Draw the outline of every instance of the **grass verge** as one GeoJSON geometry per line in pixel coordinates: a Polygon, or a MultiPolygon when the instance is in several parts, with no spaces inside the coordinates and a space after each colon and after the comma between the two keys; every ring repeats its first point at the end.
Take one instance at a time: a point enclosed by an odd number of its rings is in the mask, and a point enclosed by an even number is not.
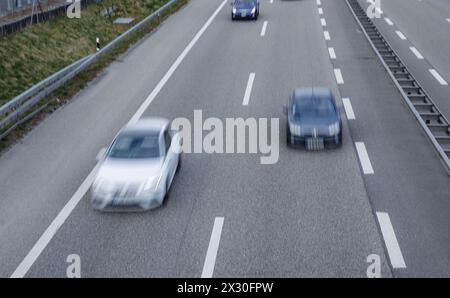
{"type": "MultiPolygon", "coordinates": [[[[87,20],[88,25],[84,23],[85,28],[68,35],[73,51],[64,58],[56,54],[59,43],[60,37],[49,38],[47,44],[51,43],[47,49],[41,49],[43,59],[38,61],[31,54],[20,62],[23,72],[27,69],[24,65],[27,65],[30,73],[35,73],[33,77],[25,78],[21,75],[5,80],[5,73],[16,75],[18,71],[13,71],[14,67],[7,72],[5,72],[5,65],[14,65],[18,62],[5,61],[6,54],[14,48],[10,44],[8,52],[2,47],[4,40],[0,40],[0,66],[0,84],[1,96],[5,98],[4,88],[7,81],[17,81],[8,88],[10,94],[18,94],[56,71],[88,54],[93,52],[91,48],[95,48],[95,38],[102,29],[107,30],[107,39],[102,38],[103,41],[110,41],[132,26],[114,25],[110,21],[119,16],[132,16],[138,21],[165,4],[168,0],[142,0],[138,1],[124,0],[105,0],[102,5],[92,5],[83,10],[81,19],[89,13],[93,14],[92,19],[87,20]],[[109,3],[113,3],[117,7],[115,15],[111,20],[108,16],[100,17],[100,13],[109,3]],[[78,32],[85,32],[93,30],[91,26],[97,22],[108,22],[104,27],[99,25],[99,29],[81,38],[78,32]]],[[[45,98],[41,102],[34,110],[29,112],[30,116],[36,109],[43,108],[26,122],[20,125],[0,141],[0,152],[4,151],[27,133],[48,114],[53,112],[68,101],[103,69],[128,49],[132,45],[154,29],[166,18],[187,3],[189,0],[180,0],[156,20],[151,22],[141,29],[132,34],[74,78],[45,98]]],[[[66,17],[59,17],[47,23],[25,28],[32,32],[43,26],[65,26],[66,17]]],[[[24,36],[30,37],[29,32],[18,32],[17,35],[25,34],[21,36],[11,36],[15,38],[23,39],[28,43],[32,42],[24,36]]],[[[38,41],[35,48],[40,48],[45,42],[45,38],[38,41]]],[[[27,56],[22,49],[19,45],[18,56],[27,56]]],[[[51,31],[56,29],[46,27],[44,31],[51,31]]],[[[39,33],[41,37],[50,33],[39,33]]],[[[21,42],[14,40],[15,45],[21,42]]],[[[26,50],[25,52],[34,52],[26,50]]]]}

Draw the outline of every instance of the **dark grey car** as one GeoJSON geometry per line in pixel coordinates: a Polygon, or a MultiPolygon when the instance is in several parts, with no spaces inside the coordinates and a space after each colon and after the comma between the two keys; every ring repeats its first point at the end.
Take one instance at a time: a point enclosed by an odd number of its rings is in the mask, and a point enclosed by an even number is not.
{"type": "Polygon", "coordinates": [[[329,88],[321,87],[311,87],[307,88],[296,88],[290,97],[287,105],[284,110],[287,115],[287,144],[304,146],[307,150],[319,150],[328,147],[338,147],[342,145],[342,123],[339,109],[337,106],[333,95],[329,88]]]}

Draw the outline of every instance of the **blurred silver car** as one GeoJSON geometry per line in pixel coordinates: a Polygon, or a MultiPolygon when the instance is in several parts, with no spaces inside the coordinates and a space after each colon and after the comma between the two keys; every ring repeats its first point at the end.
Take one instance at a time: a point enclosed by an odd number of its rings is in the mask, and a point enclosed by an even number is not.
{"type": "Polygon", "coordinates": [[[111,211],[135,211],[152,209],[162,205],[171,185],[180,164],[181,148],[179,133],[170,129],[170,121],[163,118],[147,118],[126,126],[120,130],[109,148],[102,149],[97,157],[100,163],[98,172],[91,188],[91,204],[96,210],[111,211]]]}

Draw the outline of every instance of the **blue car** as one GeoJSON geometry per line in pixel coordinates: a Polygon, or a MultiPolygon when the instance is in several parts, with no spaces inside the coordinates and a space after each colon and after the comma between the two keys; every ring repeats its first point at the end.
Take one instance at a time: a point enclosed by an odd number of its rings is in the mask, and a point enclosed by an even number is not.
{"type": "Polygon", "coordinates": [[[256,20],[258,20],[257,19],[259,15],[259,0],[233,0],[231,1],[232,11],[232,15],[231,13],[232,20],[239,18],[245,19],[250,18],[256,20]]]}
{"type": "Polygon", "coordinates": [[[288,146],[297,145],[304,147],[309,150],[319,150],[328,147],[340,147],[342,144],[342,123],[340,114],[340,110],[337,106],[333,95],[330,89],[321,87],[301,88],[295,89],[288,101],[288,105],[284,107],[284,111],[287,116],[287,142],[288,146]]]}

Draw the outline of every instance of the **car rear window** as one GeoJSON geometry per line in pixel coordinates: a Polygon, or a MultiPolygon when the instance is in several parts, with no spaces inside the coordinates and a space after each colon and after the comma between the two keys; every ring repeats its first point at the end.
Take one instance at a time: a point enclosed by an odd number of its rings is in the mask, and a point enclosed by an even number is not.
{"type": "Polygon", "coordinates": [[[254,2],[254,0],[235,0],[235,4],[253,4],[254,2]]]}
{"type": "Polygon", "coordinates": [[[296,99],[293,106],[293,112],[294,116],[299,117],[300,115],[305,117],[328,116],[335,114],[335,108],[332,102],[331,98],[327,97],[313,96],[306,96],[302,97],[296,99]]]}

